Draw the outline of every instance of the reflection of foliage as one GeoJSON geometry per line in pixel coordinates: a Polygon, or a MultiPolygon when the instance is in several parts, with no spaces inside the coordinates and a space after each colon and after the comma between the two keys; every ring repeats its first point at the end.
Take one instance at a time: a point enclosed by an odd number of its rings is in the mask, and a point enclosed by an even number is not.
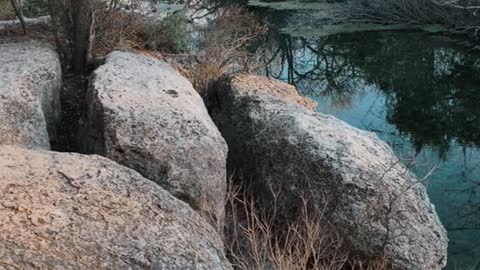
{"type": "Polygon", "coordinates": [[[463,144],[474,144],[480,147],[480,102],[478,88],[480,84],[480,70],[473,55],[466,55],[430,38],[427,43],[424,34],[417,33],[362,33],[362,35],[342,35],[312,39],[284,37],[279,41],[281,66],[288,69],[276,74],[270,71],[270,75],[284,79],[295,85],[302,91],[314,91],[316,95],[328,96],[342,105],[348,104],[350,99],[369,84],[376,84],[386,94],[387,120],[398,128],[400,132],[410,135],[412,142],[418,151],[425,145],[435,146],[441,155],[447,153],[451,140],[457,140],[463,144]]]}
{"type": "Polygon", "coordinates": [[[433,24],[442,25],[447,31],[451,31],[455,33],[463,33],[471,35],[478,41],[480,26],[480,22],[478,12],[480,8],[478,0],[358,0],[354,1],[350,1],[341,12],[344,18],[354,22],[358,22],[384,24],[409,24],[426,25],[433,24]]]}
{"type": "Polygon", "coordinates": [[[425,145],[434,145],[442,155],[448,150],[451,140],[456,139],[463,144],[472,144],[480,145],[480,102],[475,97],[477,92],[475,85],[480,84],[480,79],[473,76],[480,71],[475,69],[472,60],[463,55],[458,55],[455,50],[450,50],[439,44],[434,44],[427,42],[418,34],[403,35],[404,39],[393,36],[387,38],[382,44],[372,40],[382,40],[381,37],[371,38],[370,44],[362,41],[364,54],[369,56],[352,60],[365,72],[367,80],[380,86],[388,98],[387,106],[388,110],[387,120],[396,125],[399,130],[410,135],[418,151],[425,145]],[[377,48],[369,53],[369,46],[377,48]]]}
{"type": "Polygon", "coordinates": [[[478,207],[480,203],[480,198],[479,194],[480,182],[478,179],[468,178],[464,180],[463,185],[460,185],[456,188],[447,190],[445,191],[451,194],[456,194],[464,198],[455,203],[455,208],[459,210],[455,215],[456,219],[451,221],[451,224],[445,224],[449,230],[453,230],[457,231],[464,230],[473,230],[471,229],[480,230],[480,208],[478,207]]]}
{"type": "Polygon", "coordinates": [[[352,96],[360,90],[358,78],[361,71],[353,65],[349,57],[350,49],[332,46],[332,40],[336,37],[331,37],[324,39],[301,38],[295,39],[286,35],[279,38],[280,49],[277,55],[279,59],[277,63],[280,68],[276,70],[271,65],[267,67],[266,71],[267,75],[285,80],[294,85],[296,85],[303,94],[314,95],[320,95],[329,99],[330,101],[338,106],[346,106],[350,105],[352,96]]]}

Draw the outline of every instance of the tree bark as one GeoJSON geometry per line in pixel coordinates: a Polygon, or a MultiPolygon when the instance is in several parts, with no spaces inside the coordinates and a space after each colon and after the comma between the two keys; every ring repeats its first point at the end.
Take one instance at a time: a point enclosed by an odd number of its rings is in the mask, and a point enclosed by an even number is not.
{"type": "Polygon", "coordinates": [[[56,42],[62,57],[63,64],[66,69],[70,68],[74,73],[81,74],[86,72],[88,65],[91,60],[91,54],[93,37],[91,37],[93,25],[93,0],[49,0],[49,6],[52,23],[55,30],[56,42]]]}
{"type": "Polygon", "coordinates": [[[90,0],[71,0],[72,9],[73,15],[73,47],[72,68],[75,73],[82,73],[86,71],[89,63],[91,59],[91,47],[90,45],[91,41],[90,37],[93,20],[93,10],[92,4],[90,0]]]}
{"type": "Polygon", "coordinates": [[[56,43],[62,62],[63,68],[66,69],[71,66],[72,58],[72,49],[71,38],[73,23],[71,16],[71,9],[70,5],[69,0],[49,0],[49,9],[51,20],[52,25],[54,30],[56,43]]]}

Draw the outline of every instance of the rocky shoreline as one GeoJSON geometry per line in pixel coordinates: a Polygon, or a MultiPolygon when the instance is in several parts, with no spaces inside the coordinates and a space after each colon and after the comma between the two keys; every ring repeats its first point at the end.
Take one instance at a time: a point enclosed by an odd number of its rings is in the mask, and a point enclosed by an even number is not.
{"type": "Polygon", "coordinates": [[[328,219],[351,246],[353,252],[368,256],[381,253],[394,269],[442,269],[447,263],[447,235],[423,186],[395,156],[389,146],[370,133],[352,127],[336,118],[313,111],[315,103],[299,96],[293,87],[275,80],[249,75],[240,75],[226,80],[216,86],[212,99],[217,100],[210,117],[201,98],[188,81],[167,64],[137,52],[112,52],[91,77],[86,99],[87,108],[78,137],[81,154],[51,152],[49,143],[56,135],[53,126],[59,122],[59,95],[61,72],[58,56],[48,45],[15,43],[0,46],[0,114],[3,120],[0,124],[0,191],[4,194],[0,199],[0,245],[1,263],[9,269],[47,268],[54,269],[233,269],[225,255],[221,238],[228,175],[235,171],[254,183],[263,209],[271,207],[271,190],[281,190],[284,195],[280,199],[281,221],[294,218],[300,207],[296,195],[300,192],[307,193],[312,205],[310,215],[327,206],[328,219]],[[37,59],[33,65],[30,59],[37,59]]]}

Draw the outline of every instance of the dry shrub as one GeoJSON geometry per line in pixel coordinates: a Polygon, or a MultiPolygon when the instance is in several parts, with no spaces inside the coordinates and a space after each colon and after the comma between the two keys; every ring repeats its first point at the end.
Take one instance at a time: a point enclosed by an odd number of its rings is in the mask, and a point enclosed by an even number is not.
{"type": "Polygon", "coordinates": [[[131,1],[127,4],[121,4],[119,0],[111,0],[106,4],[102,4],[97,7],[95,13],[95,51],[97,54],[104,55],[115,49],[121,49],[130,48],[151,50],[161,52],[176,53],[185,52],[188,50],[190,34],[188,30],[188,21],[184,12],[177,12],[169,15],[162,20],[152,19],[136,12],[136,9],[139,5],[137,0],[131,1]]]}
{"type": "Polygon", "coordinates": [[[203,44],[201,45],[203,52],[200,58],[200,64],[193,67],[190,77],[196,89],[205,96],[212,83],[225,74],[240,71],[244,71],[250,69],[251,62],[254,54],[249,52],[249,47],[267,31],[266,27],[260,24],[256,16],[252,13],[238,5],[232,5],[218,10],[216,17],[211,28],[206,29],[203,44]]]}
{"type": "Polygon", "coordinates": [[[291,221],[287,224],[281,226],[275,222],[275,210],[268,213],[259,208],[255,198],[251,193],[231,184],[227,197],[225,241],[227,253],[230,260],[235,269],[248,270],[264,269],[281,270],[305,270],[309,269],[324,270],[354,269],[359,270],[384,270],[391,269],[379,253],[378,258],[364,259],[351,255],[342,237],[325,218],[325,209],[314,216],[308,215],[308,200],[302,195],[304,206],[298,219],[291,221]]]}
{"type": "Polygon", "coordinates": [[[138,20],[140,16],[135,10],[138,0],[132,0],[127,2],[123,0],[86,0],[81,2],[80,6],[74,5],[75,1],[63,0],[49,0],[51,23],[55,32],[58,48],[62,58],[62,62],[66,65],[76,64],[71,63],[74,55],[78,58],[86,58],[87,63],[99,56],[103,56],[116,49],[123,48],[130,48],[135,47],[136,42],[136,28],[138,20]],[[80,46],[87,47],[86,51],[80,53],[74,52],[75,48],[80,46]],[[77,23],[73,13],[79,10],[82,11],[77,23]],[[81,42],[77,41],[79,35],[82,35],[81,42]]]}
{"type": "Polygon", "coordinates": [[[133,48],[140,47],[140,40],[138,37],[138,33],[143,30],[142,16],[135,12],[135,10],[138,5],[138,0],[131,1],[127,4],[123,4],[121,0],[111,0],[103,2],[101,1],[96,2],[96,6],[94,10],[95,30],[95,34],[94,51],[96,55],[103,55],[107,54],[115,49],[124,48],[133,48]]]}
{"type": "Polygon", "coordinates": [[[0,0],[0,20],[11,20],[16,18],[15,13],[11,4],[10,0],[0,0]]]}
{"type": "Polygon", "coordinates": [[[141,34],[143,38],[144,46],[149,49],[169,53],[183,53],[188,52],[190,45],[190,31],[188,27],[189,22],[187,16],[184,11],[180,11],[171,14],[164,18],[163,20],[146,23],[144,28],[145,32],[141,34]]]}
{"type": "MultiPolygon", "coordinates": [[[[22,5],[24,16],[30,18],[34,18],[40,16],[44,16],[48,15],[48,0],[27,0],[29,1],[23,0],[25,1],[19,1],[22,5]]],[[[15,13],[10,0],[0,0],[0,20],[10,20],[16,18],[15,13]]]]}

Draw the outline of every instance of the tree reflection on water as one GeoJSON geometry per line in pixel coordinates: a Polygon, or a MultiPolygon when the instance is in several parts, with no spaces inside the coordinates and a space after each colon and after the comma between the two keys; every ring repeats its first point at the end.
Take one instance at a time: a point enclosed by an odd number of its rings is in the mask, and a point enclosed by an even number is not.
{"type": "Polygon", "coordinates": [[[467,268],[479,262],[474,259],[480,257],[480,67],[480,56],[455,46],[453,42],[423,33],[401,32],[373,32],[357,34],[339,35],[323,37],[293,37],[274,33],[268,47],[272,48],[264,73],[296,85],[300,92],[343,112],[342,119],[359,127],[369,129],[391,144],[400,157],[412,149],[415,157],[412,168],[421,178],[434,164],[441,164],[433,175],[429,189],[430,197],[435,204],[442,221],[449,231],[450,243],[450,269],[455,269],[454,263],[462,262],[467,268]],[[389,126],[393,130],[381,130],[377,127],[355,123],[354,117],[364,117],[366,122],[374,118],[379,127],[389,126]],[[365,115],[358,116],[355,107],[364,106],[362,96],[368,96],[371,107],[365,115]],[[373,102],[369,99],[377,99],[381,104],[373,102]]]}
{"type": "Polygon", "coordinates": [[[429,39],[426,43],[425,34],[417,33],[381,33],[377,32],[352,35],[340,35],[317,38],[295,38],[284,35],[277,36],[279,50],[265,70],[268,75],[285,80],[297,86],[303,94],[322,98],[340,107],[348,107],[356,97],[364,92],[367,85],[374,85],[386,96],[387,121],[395,125],[400,133],[408,135],[418,152],[425,146],[434,146],[442,156],[446,154],[453,139],[464,145],[480,146],[480,61],[477,56],[468,54],[447,46],[445,42],[429,39]]]}

